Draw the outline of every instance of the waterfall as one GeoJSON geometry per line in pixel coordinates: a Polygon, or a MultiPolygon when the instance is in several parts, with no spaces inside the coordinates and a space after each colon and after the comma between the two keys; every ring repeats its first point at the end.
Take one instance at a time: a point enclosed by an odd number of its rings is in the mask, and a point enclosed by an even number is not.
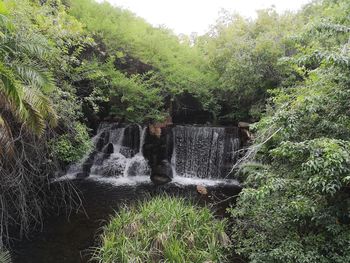
{"type": "Polygon", "coordinates": [[[125,177],[129,176],[148,175],[150,174],[150,169],[147,161],[144,157],[142,151],[145,140],[146,132],[147,131],[147,127],[142,128],[139,124],[138,127],[139,127],[139,131],[140,137],[139,135],[140,141],[139,146],[138,153],[130,159],[125,168],[123,175],[125,177]]]}
{"type": "MultiPolygon", "coordinates": [[[[73,175],[84,172],[83,171],[83,167],[84,165],[88,160],[90,157],[91,159],[91,153],[89,152],[90,153],[86,153],[80,161],[69,166],[67,172],[68,175],[73,175]]],[[[92,138],[92,148],[95,149],[102,136],[109,127],[107,127],[104,123],[102,124],[101,124],[98,130],[96,135],[92,138]]]]}
{"type": "Polygon", "coordinates": [[[139,153],[140,154],[142,154],[143,144],[144,146],[145,140],[146,135],[147,127],[144,127],[142,130],[142,128],[139,124],[140,138],[139,153]]]}
{"type": "Polygon", "coordinates": [[[147,128],[139,125],[129,125],[125,127],[121,127],[116,124],[102,123],[99,128],[96,136],[92,139],[94,148],[92,152],[88,154],[79,162],[68,169],[67,175],[86,177],[90,175],[94,177],[129,178],[133,178],[139,176],[151,176],[151,169],[149,165],[149,160],[156,160],[152,167],[159,165],[162,160],[171,159],[172,174],[174,178],[213,179],[217,179],[226,178],[231,169],[232,165],[237,161],[241,141],[240,141],[237,128],[186,126],[176,126],[171,128],[165,135],[167,139],[162,139],[155,142],[150,136],[145,147],[147,128]],[[150,151],[150,146],[157,147],[150,151]],[[147,158],[144,157],[144,150],[147,158]]]}
{"type": "Polygon", "coordinates": [[[143,156],[142,150],[145,139],[146,129],[139,126],[137,130],[135,130],[136,126],[131,126],[120,128],[115,124],[108,124],[102,123],[99,128],[97,134],[93,139],[93,143],[94,151],[86,156],[78,163],[70,167],[67,174],[73,174],[77,175],[84,172],[84,168],[87,174],[85,176],[91,175],[95,176],[112,177],[145,176],[150,175],[150,169],[147,162],[143,156]],[[138,144],[136,148],[132,146],[136,140],[138,144]]]}
{"type": "Polygon", "coordinates": [[[239,135],[227,133],[224,127],[207,127],[185,126],[178,126],[173,128],[173,138],[174,142],[173,151],[171,162],[175,173],[175,175],[187,177],[209,178],[221,178],[226,176],[225,169],[228,165],[232,165],[236,158],[235,153],[240,145],[239,135]],[[225,145],[227,141],[231,142],[229,146],[225,145]]]}
{"type": "Polygon", "coordinates": [[[109,141],[109,143],[112,143],[114,151],[114,153],[120,153],[120,151],[122,144],[124,136],[125,130],[125,128],[118,128],[116,129],[108,131],[110,132],[109,141]]]}
{"type": "Polygon", "coordinates": [[[176,139],[175,141],[176,135],[175,137],[175,132],[173,129],[173,149],[171,159],[172,172],[174,177],[178,176],[177,175],[176,168],[176,149],[175,145],[176,139]]]}
{"type": "Polygon", "coordinates": [[[103,141],[104,147],[103,145],[102,151],[98,151],[95,156],[91,169],[90,173],[92,174],[106,176],[118,176],[122,175],[125,168],[127,164],[127,158],[121,153],[120,153],[122,146],[123,139],[125,135],[125,128],[116,128],[110,127],[106,129],[107,134],[109,135],[105,136],[109,139],[103,141]]]}

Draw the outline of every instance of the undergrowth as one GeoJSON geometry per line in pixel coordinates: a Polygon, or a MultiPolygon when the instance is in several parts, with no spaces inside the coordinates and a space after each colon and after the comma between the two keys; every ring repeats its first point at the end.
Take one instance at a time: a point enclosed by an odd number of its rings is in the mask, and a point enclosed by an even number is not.
{"type": "Polygon", "coordinates": [[[108,263],[117,262],[175,262],[183,263],[186,262],[196,262],[200,263],[207,262],[227,262],[226,256],[229,251],[230,241],[225,232],[226,224],[226,220],[217,220],[208,208],[199,208],[181,198],[175,198],[164,196],[154,198],[149,201],[141,203],[132,207],[126,207],[113,217],[101,236],[101,246],[96,249],[94,259],[98,262],[108,263]]]}

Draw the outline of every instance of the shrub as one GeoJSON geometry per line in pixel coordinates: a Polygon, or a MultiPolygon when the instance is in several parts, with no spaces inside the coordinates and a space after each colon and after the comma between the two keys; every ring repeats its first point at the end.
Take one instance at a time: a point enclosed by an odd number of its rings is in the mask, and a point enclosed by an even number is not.
{"type": "Polygon", "coordinates": [[[135,207],[122,209],[111,221],[105,228],[101,237],[102,243],[101,247],[96,250],[95,259],[99,262],[107,263],[118,262],[177,262],[181,263],[186,262],[226,262],[226,257],[227,249],[230,245],[230,241],[225,232],[226,220],[216,220],[214,216],[208,208],[198,208],[188,203],[183,199],[167,197],[157,197],[147,202],[141,203],[135,207]]]}

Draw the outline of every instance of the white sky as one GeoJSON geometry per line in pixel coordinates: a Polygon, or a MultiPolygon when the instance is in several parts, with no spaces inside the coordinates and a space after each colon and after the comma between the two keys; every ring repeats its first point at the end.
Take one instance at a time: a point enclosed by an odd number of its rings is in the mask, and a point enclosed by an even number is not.
{"type": "MultiPolygon", "coordinates": [[[[180,34],[180,33],[189,34],[195,32],[202,34],[206,32],[211,24],[214,24],[218,16],[219,11],[223,8],[231,12],[237,12],[246,17],[255,17],[255,10],[275,6],[278,12],[282,12],[288,10],[296,11],[303,5],[311,1],[309,0],[105,0],[116,6],[119,6],[130,10],[139,16],[142,17],[155,26],[162,25],[174,30],[175,33],[180,34]]],[[[101,2],[104,0],[95,0],[101,2]]]]}

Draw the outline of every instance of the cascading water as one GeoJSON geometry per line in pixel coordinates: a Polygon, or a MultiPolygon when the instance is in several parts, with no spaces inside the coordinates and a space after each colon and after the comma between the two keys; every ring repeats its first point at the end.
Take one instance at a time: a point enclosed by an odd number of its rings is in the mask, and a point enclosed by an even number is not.
{"type": "MultiPolygon", "coordinates": [[[[74,175],[78,174],[83,173],[84,168],[84,164],[86,164],[93,156],[92,157],[90,153],[87,153],[80,161],[69,166],[68,170],[66,175],[74,175]]],[[[110,129],[111,127],[104,123],[102,123],[99,128],[97,133],[92,139],[92,145],[93,149],[99,148],[98,147],[99,142],[101,142],[101,138],[105,136],[106,131],[110,129]]]]}
{"type": "Polygon", "coordinates": [[[147,128],[139,125],[130,125],[126,127],[121,127],[116,124],[102,123],[99,128],[97,134],[93,139],[94,151],[85,157],[77,164],[70,167],[67,174],[69,178],[83,177],[115,183],[116,178],[124,183],[150,182],[151,169],[158,169],[157,172],[163,172],[167,169],[159,170],[159,164],[171,158],[172,178],[173,182],[179,184],[217,184],[222,179],[226,178],[232,166],[237,160],[240,147],[240,141],[237,128],[212,127],[204,126],[175,126],[165,131],[164,139],[148,136],[147,128]]]}
{"type": "Polygon", "coordinates": [[[227,134],[224,127],[206,127],[184,126],[178,126],[173,128],[173,138],[174,142],[172,159],[173,173],[178,176],[204,178],[208,179],[215,178],[222,178],[226,176],[225,166],[233,164],[236,158],[236,152],[240,146],[240,141],[237,134],[227,134]]]}
{"type": "Polygon", "coordinates": [[[139,124],[138,128],[139,126],[140,135],[140,139],[139,154],[142,154],[142,151],[145,140],[146,135],[147,127],[144,127],[142,130],[142,128],[139,124]]]}
{"type": "Polygon", "coordinates": [[[147,128],[145,126],[142,130],[142,127],[138,124],[140,137],[140,142],[139,146],[138,153],[131,158],[128,162],[125,168],[123,173],[124,177],[129,176],[137,176],[150,175],[150,169],[147,161],[144,157],[142,151],[143,146],[144,144],[146,133],[147,128]]]}
{"type": "Polygon", "coordinates": [[[67,174],[72,175],[77,175],[84,172],[84,168],[89,167],[88,175],[94,176],[111,177],[145,176],[149,176],[150,172],[150,169],[147,162],[143,156],[142,151],[142,147],[144,143],[146,128],[142,129],[139,125],[139,133],[137,136],[139,140],[139,145],[137,148],[138,152],[135,154],[133,149],[127,145],[124,145],[123,141],[132,141],[136,138],[127,138],[133,136],[132,133],[133,129],[128,127],[130,129],[124,128],[118,128],[116,124],[101,124],[96,135],[93,139],[94,151],[85,157],[77,164],[71,166],[68,170],[67,174]]]}

